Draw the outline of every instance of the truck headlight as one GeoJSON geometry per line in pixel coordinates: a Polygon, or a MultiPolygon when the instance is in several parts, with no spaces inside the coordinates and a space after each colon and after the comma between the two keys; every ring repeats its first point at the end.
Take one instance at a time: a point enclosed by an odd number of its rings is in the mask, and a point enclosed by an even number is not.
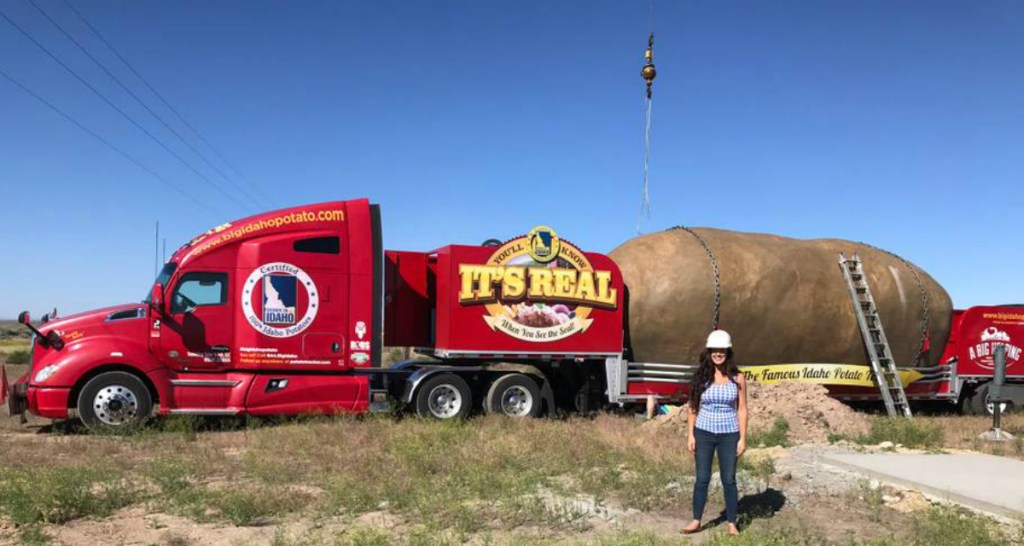
{"type": "Polygon", "coordinates": [[[43,368],[36,373],[34,377],[34,382],[39,383],[44,382],[52,376],[57,370],[60,366],[53,364],[55,365],[49,365],[43,368]]]}

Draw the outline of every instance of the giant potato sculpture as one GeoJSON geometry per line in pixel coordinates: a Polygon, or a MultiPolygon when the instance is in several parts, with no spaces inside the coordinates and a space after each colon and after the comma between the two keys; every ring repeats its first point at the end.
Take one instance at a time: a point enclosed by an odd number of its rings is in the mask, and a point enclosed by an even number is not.
{"type": "Polygon", "coordinates": [[[739,364],[796,363],[869,363],[846,283],[838,264],[838,253],[860,254],[897,366],[936,365],[949,334],[952,304],[949,295],[932,277],[899,257],[867,245],[836,239],[801,240],[766,234],[743,233],[709,228],[675,229],[643,235],[625,242],[610,253],[622,271],[628,292],[628,336],[634,362],[696,363],[715,320],[715,263],[718,271],[719,326],[732,334],[739,364]],[[926,330],[930,349],[919,356],[926,330]]]}

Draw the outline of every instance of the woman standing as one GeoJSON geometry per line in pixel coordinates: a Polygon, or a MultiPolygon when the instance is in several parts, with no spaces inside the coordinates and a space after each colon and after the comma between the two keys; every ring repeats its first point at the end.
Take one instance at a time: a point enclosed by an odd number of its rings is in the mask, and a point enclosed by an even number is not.
{"type": "Polygon", "coordinates": [[[730,334],[722,330],[714,330],[708,337],[705,350],[700,356],[700,364],[691,381],[688,418],[688,450],[695,455],[696,477],[693,494],[693,520],[681,530],[685,534],[697,532],[700,528],[711,476],[713,456],[717,450],[721,480],[724,492],[729,535],[740,534],[736,526],[738,494],[735,476],[737,459],[746,449],[747,407],[746,380],[735,364],[730,334]]]}

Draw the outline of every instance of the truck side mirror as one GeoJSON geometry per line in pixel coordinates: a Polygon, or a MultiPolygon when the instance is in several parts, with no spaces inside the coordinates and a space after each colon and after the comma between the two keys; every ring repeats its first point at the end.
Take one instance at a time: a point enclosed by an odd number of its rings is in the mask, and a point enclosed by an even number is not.
{"type": "Polygon", "coordinates": [[[24,311],[19,314],[17,321],[21,324],[28,326],[31,321],[30,314],[28,311],[24,311]]]}
{"type": "Polygon", "coordinates": [[[150,300],[150,306],[160,313],[163,314],[164,298],[164,288],[162,284],[156,282],[152,289],[150,300]]]}

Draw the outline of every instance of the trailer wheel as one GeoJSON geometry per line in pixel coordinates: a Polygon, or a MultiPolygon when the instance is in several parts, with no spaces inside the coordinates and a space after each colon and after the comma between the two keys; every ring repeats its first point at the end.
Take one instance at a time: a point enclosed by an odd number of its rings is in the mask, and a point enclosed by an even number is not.
{"type": "Polygon", "coordinates": [[[77,402],[79,417],[86,426],[96,429],[118,429],[140,423],[152,411],[152,400],[149,392],[145,385],[138,377],[126,372],[105,372],[89,380],[82,389],[77,402]]]}
{"type": "MultiPolygon", "coordinates": [[[[979,385],[965,396],[961,403],[961,412],[968,415],[993,415],[995,410],[994,403],[989,400],[990,392],[988,383],[979,385]]],[[[1012,403],[1008,402],[1001,402],[1002,413],[1006,413],[1012,410],[1012,403]]]]}
{"type": "MultiPolygon", "coordinates": [[[[986,383],[977,387],[971,397],[970,402],[964,406],[969,406],[970,413],[976,415],[993,415],[995,411],[995,403],[989,400],[990,394],[990,384],[986,383]]],[[[1012,402],[1004,401],[1000,403],[1002,413],[1006,413],[1012,410],[1012,402]]]]}
{"type": "Polygon", "coordinates": [[[464,379],[454,374],[446,373],[427,379],[419,389],[416,395],[416,411],[419,416],[444,420],[451,419],[462,419],[467,417],[472,407],[472,399],[470,387],[464,379]]]}
{"type": "Polygon", "coordinates": [[[488,391],[483,405],[486,413],[506,415],[512,417],[539,417],[542,407],[542,400],[540,390],[536,382],[526,375],[519,373],[509,373],[501,376],[494,381],[488,391]]]}

